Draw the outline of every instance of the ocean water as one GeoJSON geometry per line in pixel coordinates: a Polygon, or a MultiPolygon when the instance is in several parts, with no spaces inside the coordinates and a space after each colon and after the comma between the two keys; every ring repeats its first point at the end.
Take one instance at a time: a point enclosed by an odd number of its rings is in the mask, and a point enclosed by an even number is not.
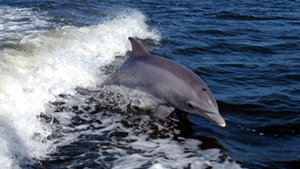
{"type": "Polygon", "coordinates": [[[246,1],[219,1],[215,0],[197,1],[193,0],[181,1],[168,0],[161,2],[148,0],[142,1],[93,1],[22,0],[18,1],[0,1],[0,168],[16,169],[21,168],[58,168],[171,169],[226,168],[230,169],[249,168],[300,168],[300,20],[299,15],[300,1],[295,0],[271,1],[264,0],[246,1]],[[176,122],[169,119],[162,121],[151,119],[149,115],[155,107],[152,96],[142,92],[120,87],[112,87],[99,91],[98,87],[104,79],[126,60],[131,49],[128,37],[137,37],[151,54],[171,59],[191,69],[203,79],[212,91],[218,103],[220,112],[227,122],[226,128],[221,128],[201,117],[189,115],[187,120],[176,122]]]}

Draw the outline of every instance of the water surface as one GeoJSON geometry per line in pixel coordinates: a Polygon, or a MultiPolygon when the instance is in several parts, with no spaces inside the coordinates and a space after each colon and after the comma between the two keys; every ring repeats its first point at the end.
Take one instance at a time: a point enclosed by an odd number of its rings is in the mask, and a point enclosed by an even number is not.
{"type": "Polygon", "coordinates": [[[300,114],[300,36],[299,1],[218,1],[214,0],[200,1],[169,1],[157,2],[148,0],[144,1],[36,1],[0,1],[0,121],[0,164],[5,168],[163,168],[300,168],[300,161],[300,114]],[[149,118],[155,106],[152,97],[144,93],[128,89],[115,87],[99,92],[94,92],[105,78],[125,61],[131,48],[128,37],[137,37],[152,54],[170,59],[191,69],[203,79],[212,91],[218,103],[220,111],[227,123],[226,128],[221,128],[203,118],[189,115],[187,121],[175,122],[169,119],[164,122],[149,118]]]}

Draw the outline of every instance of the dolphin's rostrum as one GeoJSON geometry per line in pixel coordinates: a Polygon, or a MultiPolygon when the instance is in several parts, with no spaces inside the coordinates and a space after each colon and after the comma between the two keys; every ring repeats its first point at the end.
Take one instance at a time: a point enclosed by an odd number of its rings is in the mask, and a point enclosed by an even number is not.
{"type": "Polygon", "coordinates": [[[120,85],[146,92],[152,95],[157,99],[158,105],[153,114],[154,117],[161,119],[165,119],[173,112],[175,108],[188,113],[201,116],[206,118],[218,125],[222,127],[226,127],[226,124],[219,112],[217,103],[207,85],[202,81],[200,77],[185,67],[177,63],[167,59],[150,55],[136,39],[129,37],[132,47],[132,52],[130,58],[127,59],[120,68],[109,76],[101,85],[102,87],[106,85],[120,85]]]}

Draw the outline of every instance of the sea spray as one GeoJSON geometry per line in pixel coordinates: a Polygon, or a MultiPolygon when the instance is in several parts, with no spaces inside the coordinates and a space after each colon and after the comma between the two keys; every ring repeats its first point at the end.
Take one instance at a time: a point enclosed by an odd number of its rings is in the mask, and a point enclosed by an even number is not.
{"type": "Polygon", "coordinates": [[[121,13],[117,17],[97,25],[85,27],[77,27],[67,26],[45,31],[36,32],[28,35],[28,31],[23,34],[24,37],[19,42],[15,42],[7,47],[1,47],[0,60],[0,80],[1,84],[0,89],[0,139],[1,145],[0,152],[0,165],[6,168],[21,168],[22,166],[34,163],[33,159],[39,160],[45,158],[50,154],[56,151],[56,148],[52,141],[48,139],[53,130],[50,123],[45,123],[40,117],[41,113],[55,113],[50,111],[46,111],[48,103],[56,101],[58,95],[62,94],[75,95],[75,87],[88,88],[93,89],[106,77],[102,73],[99,68],[112,62],[115,56],[124,56],[131,48],[127,38],[130,36],[142,39],[152,39],[158,41],[160,40],[160,34],[155,30],[149,30],[145,17],[141,12],[135,11],[121,13]]]}

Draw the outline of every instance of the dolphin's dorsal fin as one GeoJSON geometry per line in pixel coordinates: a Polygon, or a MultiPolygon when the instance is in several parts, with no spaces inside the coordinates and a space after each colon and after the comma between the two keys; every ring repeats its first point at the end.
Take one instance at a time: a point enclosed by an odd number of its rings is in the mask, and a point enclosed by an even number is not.
{"type": "Polygon", "coordinates": [[[146,49],[135,39],[131,37],[127,38],[130,40],[132,46],[132,50],[131,57],[140,56],[148,56],[150,55],[146,49]]]}

